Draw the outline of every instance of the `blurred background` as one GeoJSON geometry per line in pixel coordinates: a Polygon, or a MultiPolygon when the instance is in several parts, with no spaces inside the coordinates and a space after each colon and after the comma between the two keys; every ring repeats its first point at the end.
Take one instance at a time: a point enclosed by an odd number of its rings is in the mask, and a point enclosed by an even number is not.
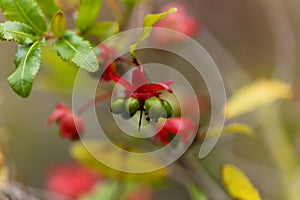
{"type": "MultiPolygon", "coordinates": [[[[300,19],[299,12],[300,2],[293,0],[246,0],[242,1],[236,0],[219,1],[215,0],[190,0],[186,1],[177,1],[184,4],[191,15],[197,18],[200,23],[200,31],[194,38],[206,49],[216,63],[223,76],[228,98],[240,87],[262,77],[273,78],[292,84],[294,95],[290,101],[278,102],[274,105],[280,112],[272,113],[272,108],[269,109],[269,114],[259,117],[253,113],[234,120],[249,123],[256,133],[251,138],[243,136],[231,136],[220,140],[217,145],[209,155],[199,161],[200,166],[199,170],[211,178],[221,191],[219,167],[224,163],[232,163],[243,169],[259,190],[263,199],[281,200],[286,199],[289,189],[298,185],[288,186],[289,182],[287,178],[292,171],[299,168],[300,140],[300,127],[299,120],[300,116],[299,75],[299,68],[300,56],[297,48],[300,44],[300,19]],[[276,117],[277,124],[271,124],[274,116],[276,117]],[[282,155],[276,153],[281,151],[282,155]]],[[[56,101],[64,101],[71,105],[71,96],[72,88],[66,85],[62,90],[56,86],[47,88],[51,82],[42,77],[36,79],[30,97],[26,99],[22,99],[11,90],[6,79],[13,71],[15,67],[13,61],[17,46],[17,43],[0,41],[0,128],[1,140],[7,141],[6,150],[11,168],[18,181],[23,182],[35,188],[43,188],[47,171],[50,167],[71,160],[69,153],[70,142],[57,137],[57,127],[53,126],[47,128],[46,124],[49,114],[53,111],[56,101]]],[[[137,7],[127,28],[140,27],[142,18],[148,13],[159,11],[162,6],[170,2],[164,0],[148,2],[137,7]]],[[[180,184],[170,181],[169,186],[157,189],[156,199],[188,199],[186,189],[180,184]]],[[[112,19],[106,0],[104,2],[99,19],[103,20],[112,19]]],[[[46,53],[40,74],[46,74],[50,64],[56,63],[46,53]]],[[[0,14],[0,21],[5,21],[4,17],[0,14]]]]}

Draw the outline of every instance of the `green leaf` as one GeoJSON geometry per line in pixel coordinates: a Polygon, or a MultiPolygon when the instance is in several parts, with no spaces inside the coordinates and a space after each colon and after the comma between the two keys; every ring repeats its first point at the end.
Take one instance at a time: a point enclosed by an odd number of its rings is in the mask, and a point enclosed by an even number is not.
{"type": "Polygon", "coordinates": [[[55,3],[54,0],[36,0],[38,4],[47,17],[47,18],[51,19],[58,10],[58,8],[55,3]]]}
{"type": "Polygon", "coordinates": [[[290,85],[286,83],[280,81],[274,80],[261,79],[256,81],[253,83],[242,88],[235,93],[229,100],[226,105],[226,118],[232,118],[249,112],[264,106],[270,105],[270,104],[279,99],[289,99],[292,93],[290,85]]]}
{"type": "Polygon", "coordinates": [[[0,35],[1,39],[6,40],[12,40],[17,42],[21,44],[27,44],[25,45],[32,43],[36,41],[36,38],[34,30],[29,26],[26,24],[19,22],[15,22],[7,21],[5,22],[0,24],[0,35]]]}
{"type": "Polygon", "coordinates": [[[119,32],[119,25],[117,22],[109,21],[105,21],[101,22],[98,22],[91,26],[87,29],[86,34],[88,34],[97,37],[98,40],[101,41],[102,41],[119,32]]]}
{"type": "Polygon", "coordinates": [[[188,183],[187,186],[187,188],[190,194],[191,198],[191,200],[208,200],[208,199],[202,191],[203,190],[201,190],[193,183],[188,183]]]}
{"type": "Polygon", "coordinates": [[[44,16],[36,1],[32,0],[0,0],[0,5],[2,9],[3,14],[7,19],[8,20],[13,21],[17,21],[25,23],[31,26],[37,33],[42,34],[47,30],[47,26],[45,21],[44,16]]]}
{"type": "Polygon", "coordinates": [[[62,11],[58,11],[53,17],[51,20],[51,28],[55,36],[60,37],[63,35],[66,30],[66,20],[62,11]]]}
{"type": "Polygon", "coordinates": [[[130,46],[130,53],[134,59],[135,57],[136,59],[136,49],[139,43],[149,37],[152,31],[152,28],[155,23],[160,20],[164,18],[171,13],[178,11],[177,10],[177,8],[171,8],[167,11],[162,13],[154,14],[150,14],[148,15],[144,18],[143,31],[141,36],[136,43],[135,43],[130,46]]]}
{"type": "Polygon", "coordinates": [[[80,3],[78,9],[78,13],[76,23],[76,27],[83,32],[91,25],[94,23],[98,16],[99,12],[101,8],[102,0],[80,0],[80,3]]]}
{"type": "Polygon", "coordinates": [[[74,62],[77,66],[90,72],[94,72],[98,70],[98,63],[97,58],[89,42],[84,40],[83,38],[79,36],[75,33],[71,31],[67,31],[62,38],[54,43],[54,47],[61,58],[66,61],[70,61],[74,62]]]}
{"type": "Polygon", "coordinates": [[[41,42],[37,41],[36,42],[31,45],[32,46],[19,45],[18,50],[15,57],[16,70],[8,77],[8,81],[13,90],[19,95],[24,98],[28,97],[30,93],[35,76],[37,73],[40,67],[41,54],[40,47],[40,43],[41,42]]]}
{"type": "Polygon", "coordinates": [[[242,170],[230,164],[224,164],[221,169],[221,173],[223,184],[225,188],[229,194],[233,199],[248,200],[261,200],[258,190],[253,186],[251,182],[246,175],[242,170]]]}

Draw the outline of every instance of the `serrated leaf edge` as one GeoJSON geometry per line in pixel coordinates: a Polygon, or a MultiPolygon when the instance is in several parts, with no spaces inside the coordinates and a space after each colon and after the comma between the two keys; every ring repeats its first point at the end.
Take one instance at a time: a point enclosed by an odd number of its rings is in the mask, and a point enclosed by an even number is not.
{"type": "MultiPolygon", "coordinates": [[[[18,66],[22,68],[21,73],[20,83],[22,91],[21,95],[19,92],[18,92],[13,88],[14,91],[18,94],[24,98],[28,96],[28,94],[26,94],[26,90],[24,86],[25,81],[24,80],[24,76],[25,72],[26,64],[28,57],[28,56],[31,52],[33,48],[37,45],[39,45],[39,41],[37,41],[31,45],[25,57],[23,63],[22,61],[22,66],[18,66]]],[[[15,70],[8,78],[9,84],[11,85],[10,81],[9,80],[12,75],[13,77],[15,70]]]]}
{"type": "Polygon", "coordinates": [[[177,12],[177,8],[173,7],[168,10],[164,12],[160,13],[152,14],[148,14],[144,19],[143,27],[143,31],[141,35],[138,40],[129,47],[130,49],[130,53],[133,59],[134,58],[135,60],[136,56],[136,49],[140,42],[141,42],[150,36],[152,31],[152,26],[157,22],[160,20],[164,19],[165,17],[174,12],[177,12]],[[153,23],[148,24],[146,23],[149,18],[153,17],[154,16],[159,16],[159,18],[153,23]]]}
{"type": "MultiPolygon", "coordinates": [[[[89,65],[89,66],[93,66],[89,63],[88,59],[86,59],[86,56],[85,56],[73,46],[70,42],[65,39],[60,40],[66,43],[66,44],[78,54],[81,56],[85,57],[86,63],[90,64],[89,65]]],[[[73,61],[76,55],[77,54],[75,54],[72,59],[73,62],[81,68],[81,66],[80,66],[76,63],[73,61]]],[[[91,48],[91,53],[93,53],[92,49],[91,48]]],[[[93,67],[90,68],[93,69],[93,67]]],[[[88,71],[90,71],[89,69],[88,71]]]]}
{"type": "Polygon", "coordinates": [[[45,33],[44,32],[44,31],[37,27],[35,23],[29,18],[28,17],[27,15],[22,8],[18,1],[15,1],[16,4],[23,17],[27,20],[32,27],[34,29],[40,33],[41,34],[45,33]]]}
{"type": "MultiPolygon", "coordinates": [[[[35,35],[27,34],[29,33],[22,32],[11,30],[6,29],[2,28],[1,24],[2,25],[3,25],[8,22],[12,22],[13,21],[8,21],[4,23],[1,23],[0,26],[0,30],[4,31],[2,32],[7,32],[21,35],[29,37],[35,37],[35,35]]],[[[24,23],[19,22],[15,22],[18,23],[24,26],[28,26],[26,27],[32,29],[32,31],[34,31],[30,26],[24,23]]],[[[4,40],[12,41],[16,41],[16,42],[20,43],[20,42],[14,39],[15,38],[9,39],[3,37],[4,40]]],[[[31,44],[29,43],[24,43],[27,44],[31,44]]],[[[34,42],[33,40],[32,44],[34,42]]]]}

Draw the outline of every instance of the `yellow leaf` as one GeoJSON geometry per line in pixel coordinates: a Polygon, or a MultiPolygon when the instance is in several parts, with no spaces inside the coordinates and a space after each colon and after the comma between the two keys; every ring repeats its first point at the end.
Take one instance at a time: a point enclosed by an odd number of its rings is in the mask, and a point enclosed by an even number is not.
{"type": "Polygon", "coordinates": [[[228,135],[233,133],[237,133],[251,136],[253,135],[253,131],[252,128],[245,124],[239,123],[233,123],[225,127],[224,128],[222,134],[223,135],[228,135]]]}
{"type": "Polygon", "coordinates": [[[274,80],[261,79],[256,81],[253,83],[240,89],[231,97],[227,103],[226,108],[226,117],[229,118],[235,117],[240,115],[254,110],[263,106],[266,106],[270,104],[279,99],[289,99],[292,93],[290,85],[286,83],[280,81],[274,80]]]}
{"type": "Polygon", "coordinates": [[[252,184],[244,172],[240,169],[230,164],[227,164],[222,166],[221,170],[221,174],[224,187],[232,198],[242,200],[261,200],[261,198],[258,191],[252,184]]]}
{"type": "Polygon", "coordinates": [[[239,123],[233,123],[226,126],[221,130],[217,128],[211,130],[206,136],[211,137],[218,137],[220,132],[221,132],[221,136],[225,136],[237,133],[237,134],[241,134],[251,136],[253,136],[253,132],[252,128],[245,124],[239,123]]]}

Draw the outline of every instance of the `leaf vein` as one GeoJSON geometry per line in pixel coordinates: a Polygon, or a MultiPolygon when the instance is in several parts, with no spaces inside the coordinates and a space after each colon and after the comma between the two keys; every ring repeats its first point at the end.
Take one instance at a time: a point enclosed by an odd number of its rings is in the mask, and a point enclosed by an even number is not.
{"type": "Polygon", "coordinates": [[[64,39],[62,40],[72,49],[77,53],[84,57],[84,58],[86,62],[89,66],[92,66],[89,62],[87,58],[86,59],[86,55],[85,57],[81,52],[76,49],[77,48],[73,46],[75,45],[73,45],[68,41],[64,39]]]}
{"type": "Polygon", "coordinates": [[[41,34],[44,32],[36,26],[34,22],[31,21],[33,20],[30,20],[21,6],[18,1],[18,0],[15,1],[15,2],[19,10],[28,23],[36,30],[41,34]]]}
{"type": "Polygon", "coordinates": [[[38,43],[39,45],[39,41],[36,41],[29,49],[27,54],[26,55],[22,64],[21,79],[20,77],[21,83],[21,85],[23,94],[25,94],[26,90],[25,86],[24,85],[24,77],[25,71],[27,60],[29,56],[30,53],[31,55],[31,52],[38,43]]]}
{"type": "Polygon", "coordinates": [[[12,33],[21,35],[30,37],[34,37],[34,36],[24,32],[21,32],[12,30],[6,29],[0,27],[0,30],[4,30],[3,31],[12,33]]]}

